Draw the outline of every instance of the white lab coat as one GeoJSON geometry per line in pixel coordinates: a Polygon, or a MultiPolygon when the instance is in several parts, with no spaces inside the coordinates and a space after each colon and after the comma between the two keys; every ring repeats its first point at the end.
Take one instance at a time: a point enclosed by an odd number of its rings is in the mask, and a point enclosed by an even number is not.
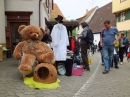
{"type": "Polygon", "coordinates": [[[67,50],[67,46],[69,46],[69,42],[68,35],[66,27],[62,24],[58,24],[54,25],[54,26],[51,33],[52,41],[53,45],[53,49],[55,57],[55,60],[58,61],[65,61],[66,60],[67,50]]]}

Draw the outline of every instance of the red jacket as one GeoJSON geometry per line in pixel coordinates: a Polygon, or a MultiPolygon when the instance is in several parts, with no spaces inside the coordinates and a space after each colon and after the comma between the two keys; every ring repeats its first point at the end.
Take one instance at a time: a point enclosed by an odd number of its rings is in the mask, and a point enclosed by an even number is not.
{"type": "Polygon", "coordinates": [[[76,43],[74,38],[72,38],[71,41],[71,50],[74,51],[76,50],[76,43]]]}

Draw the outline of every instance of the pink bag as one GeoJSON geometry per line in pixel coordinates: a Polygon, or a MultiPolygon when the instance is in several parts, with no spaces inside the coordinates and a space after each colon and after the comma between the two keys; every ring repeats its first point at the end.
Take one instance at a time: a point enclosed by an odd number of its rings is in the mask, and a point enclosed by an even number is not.
{"type": "Polygon", "coordinates": [[[77,65],[73,67],[72,70],[72,75],[78,76],[82,76],[83,72],[83,66],[81,65],[77,65]]]}

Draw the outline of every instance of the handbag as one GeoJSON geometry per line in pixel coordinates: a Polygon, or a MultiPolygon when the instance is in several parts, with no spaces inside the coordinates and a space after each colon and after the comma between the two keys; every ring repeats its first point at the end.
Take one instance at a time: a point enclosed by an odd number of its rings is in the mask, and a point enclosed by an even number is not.
{"type": "Polygon", "coordinates": [[[81,65],[74,65],[72,69],[72,75],[78,76],[82,76],[83,72],[83,66],[81,65]]]}

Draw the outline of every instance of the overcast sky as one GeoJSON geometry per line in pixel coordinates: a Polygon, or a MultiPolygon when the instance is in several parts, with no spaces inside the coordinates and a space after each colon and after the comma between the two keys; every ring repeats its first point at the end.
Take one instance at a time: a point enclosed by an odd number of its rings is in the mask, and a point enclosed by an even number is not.
{"type": "Polygon", "coordinates": [[[76,19],[83,16],[86,12],[87,8],[89,10],[96,6],[101,7],[109,3],[110,2],[112,2],[112,0],[54,0],[54,1],[59,7],[63,14],[66,18],[67,19],[76,19]]]}

